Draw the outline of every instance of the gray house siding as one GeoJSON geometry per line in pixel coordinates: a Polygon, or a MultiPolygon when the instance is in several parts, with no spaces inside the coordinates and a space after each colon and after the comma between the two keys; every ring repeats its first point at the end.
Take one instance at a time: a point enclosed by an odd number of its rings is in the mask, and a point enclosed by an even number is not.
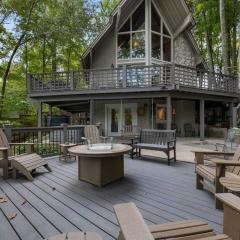
{"type": "Polygon", "coordinates": [[[184,35],[185,34],[180,34],[174,41],[174,61],[177,65],[178,64],[191,67],[195,67],[195,60],[197,56],[193,49],[184,35]]]}
{"type": "Polygon", "coordinates": [[[101,43],[98,47],[94,52],[92,58],[92,67],[90,67],[94,69],[107,68],[111,68],[112,64],[115,66],[116,58],[116,42],[115,37],[114,30],[112,30],[101,43]]]}

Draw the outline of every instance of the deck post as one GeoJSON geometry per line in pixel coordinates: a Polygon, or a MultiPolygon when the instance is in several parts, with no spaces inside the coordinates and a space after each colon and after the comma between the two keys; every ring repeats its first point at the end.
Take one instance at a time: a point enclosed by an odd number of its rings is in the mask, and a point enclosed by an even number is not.
{"type": "Polygon", "coordinates": [[[235,106],[234,108],[234,104],[232,101],[229,106],[230,110],[229,108],[230,112],[229,110],[230,114],[229,119],[230,127],[232,128],[237,126],[237,111],[235,106]]]}
{"type": "Polygon", "coordinates": [[[9,143],[13,142],[12,141],[12,125],[10,124],[4,124],[3,127],[3,129],[9,143]]]}
{"type": "Polygon", "coordinates": [[[232,112],[232,123],[233,127],[237,127],[237,107],[233,107],[232,112]]]}
{"type": "Polygon", "coordinates": [[[92,98],[90,101],[90,124],[94,124],[94,120],[95,122],[94,117],[94,101],[92,98]]]}
{"type": "Polygon", "coordinates": [[[68,78],[69,76],[69,85],[71,90],[74,90],[74,72],[72,71],[70,71],[69,74],[68,78]]]}
{"type": "Polygon", "coordinates": [[[66,144],[69,142],[68,139],[68,124],[64,123],[62,124],[61,125],[62,129],[63,127],[63,143],[66,144]]]}
{"type": "Polygon", "coordinates": [[[152,97],[151,102],[151,126],[153,130],[154,126],[154,113],[153,115],[154,107],[154,101],[152,97]]]}
{"type": "Polygon", "coordinates": [[[205,112],[204,114],[205,110],[205,101],[204,99],[200,99],[200,140],[203,141],[205,137],[205,116],[204,118],[205,112]]]}
{"type": "Polygon", "coordinates": [[[125,65],[124,64],[122,69],[123,73],[123,78],[122,87],[125,88],[126,88],[127,84],[127,66],[125,65]]]}
{"type": "Polygon", "coordinates": [[[166,128],[169,130],[171,129],[172,121],[172,110],[171,97],[169,94],[166,99],[167,113],[167,124],[166,128]]]}
{"type": "Polygon", "coordinates": [[[32,89],[32,78],[31,74],[27,74],[27,90],[28,94],[30,94],[32,89]]]}
{"type": "Polygon", "coordinates": [[[41,128],[42,126],[42,103],[40,102],[39,101],[37,110],[38,122],[38,127],[41,128]]]}

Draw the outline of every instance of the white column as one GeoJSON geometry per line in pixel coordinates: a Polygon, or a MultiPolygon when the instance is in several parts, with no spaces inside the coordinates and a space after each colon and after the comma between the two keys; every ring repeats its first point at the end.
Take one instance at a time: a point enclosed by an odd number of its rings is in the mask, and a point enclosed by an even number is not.
{"type": "Polygon", "coordinates": [[[147,65],[151,65],[151,49],[150,51],[151,45],[151,0],[146,0],[145,3],[145,20],[146,24],[145,27],[146,33],[145,50],[146,63],[147,65]]]}
{"type": "Polygon", "coordinates": [[[167,126],[166,126],[169,131],[171,129],[172,119],[172,107],[171,100],[171,96],[169,96],[171,95],[167,96],[166,100],[167,112],[167,126]]]}
{"type": "Polygon", "coordinates": [[[205,113],[205,103],[204,99],[201,99],[200,102],[200,140],[203,141],[205,137],[205,115],[204,117],[205,113]]]}

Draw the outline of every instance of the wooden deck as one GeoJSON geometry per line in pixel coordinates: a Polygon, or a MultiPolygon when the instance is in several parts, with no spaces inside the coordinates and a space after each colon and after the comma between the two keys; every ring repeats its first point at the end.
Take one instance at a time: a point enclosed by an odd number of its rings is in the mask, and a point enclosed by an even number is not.
{"type": "Polygon", "coordinates": [[[96,231],[105,239],[116,239],[118,235],[118,225],[112,207],[114,203],[128,202],[132,201],[138,206],[147,223],[160,223],[183,219],[196,219],[200,218],[209,222],[217,232],[222,232],[222,223],[223,215],[221,211],[214,209],[214,201],[212,196],[208,192],[195,190],[195,180],[194,165],[181,162],[178,162],[169,167],[165,161],[161,162],[157,162],[141,160],[131,160],[126,157],[125,164],[125,178],[103,188],[99,188],[77,180],[77,163],[60,163],[57,157],[48,159],[50,165],[53,169],[53,173],[39,173],[35,178],[34,182],[30,182],[21,177],[16,180],[10,179],[6,181],[0,180],[0,196],[6,196],[8,202],[0,203],[0,240],[15,240],[19,239],[30,240],[35,240],[42,239],[61,232],[84,230],[96,231]],[[15,218],[9,221],[9,217],[15,213],[17,214],[15,218]]]}

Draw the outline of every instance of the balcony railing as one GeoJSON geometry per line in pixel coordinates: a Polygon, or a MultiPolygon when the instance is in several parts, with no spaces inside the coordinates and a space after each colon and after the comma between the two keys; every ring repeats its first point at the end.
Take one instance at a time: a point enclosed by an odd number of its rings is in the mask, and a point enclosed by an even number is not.
{"type": "Polygon", "coordinates": [[[238,93],[239,89],[238,81],[237,77],[230,76],[198,69],[175,64],[165,64],[161,65],[125,67],[120,68],[104,69],[95,70],[93,69],[74,71],[37,74],[28,74],[28,94],[44,92],[43,93],[54,91],[84,91],[89,90],[112,89],[141,88],[162,87],[166,89],[171,88],[192,88],[204,90],[231,93],[238,93]]]}

